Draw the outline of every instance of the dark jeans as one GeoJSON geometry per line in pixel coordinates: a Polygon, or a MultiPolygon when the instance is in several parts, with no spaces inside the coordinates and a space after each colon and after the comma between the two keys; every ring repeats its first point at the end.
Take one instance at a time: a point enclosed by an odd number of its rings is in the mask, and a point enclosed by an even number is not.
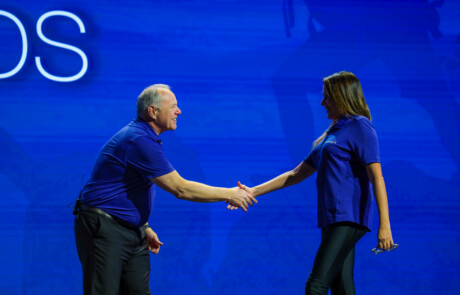
{"type": "Polygon", "coordinates": [[[146,294],[150,294],[149,284],[150,268],[150,257],[144,232],[139,228],[127,228],[113,220],[93,212],[79,212],[76,217],[74,226],[77,249],[83,272],[83,289],[85,295],[105,294],[109,295],[146,294]]]}
{"type": "Polygon", "coordinates": [[[365,227],[349,222],[342,222],[330,225],[322,229],[322,234],[321,243],[317,252],[311,273],[306,284],[306,295],[326,295],[330,289],[332,295],[355,295],[353,275],[355,250],[355,245],[364,235],[368,231],[365,227]]]}

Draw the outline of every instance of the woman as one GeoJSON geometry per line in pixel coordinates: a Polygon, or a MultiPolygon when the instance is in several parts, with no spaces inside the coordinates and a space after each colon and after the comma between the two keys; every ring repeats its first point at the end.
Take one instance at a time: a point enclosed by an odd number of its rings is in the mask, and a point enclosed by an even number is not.
{"type": "MultiPolygon", "coordinates": [[[[389,217],[387,196],[381,169],[377,136],[371,121],[371,115],[365,100],[359,80],[352,73],[343,71],[332,75],[323,79],[323,99],[321,103],[326,109],[328,117],[332,122],[328,129],[316,140],[310,153],[294,170],[287,172],[253,188],[241,185],[239,186],[255,196],[259,196],[301,182],[317,171],[318,211],[318,225],[322,230],[322,237],[312,270],[306,285],[306,294],[326,294],[330,288],[332,294],[355,294],[353,276],[355,245],[366,232],[370,231],[372,220],[370,182],[372,186],[378,209],[380,223],[378,231],[378,248],[387,249],[393,246],[393,242],[389,217]]],[[[229,205],[230,210],[237,208],[229,205]]]]}

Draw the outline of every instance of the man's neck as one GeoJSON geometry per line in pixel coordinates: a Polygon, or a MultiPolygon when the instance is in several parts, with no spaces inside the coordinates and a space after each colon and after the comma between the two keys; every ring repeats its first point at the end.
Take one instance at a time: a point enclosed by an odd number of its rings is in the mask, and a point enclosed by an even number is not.
{"type": "Polygon", "coordinates": [[[144,118],[138,117],[145,122],[149,125],[150,125],[157,135],[160,135],[162,133],[161,129],[157,126],[155,125],[153,120],[147,120],[144,118]]]}
{"type": "Polygon", "coordinates": [[[153,121],[148,121],[150,122],[147,122],[153,129],[156,133],[158,135],[160,135],[162,133],[160,129],[161,128],[159,128],[155,125],[153,121]]]}

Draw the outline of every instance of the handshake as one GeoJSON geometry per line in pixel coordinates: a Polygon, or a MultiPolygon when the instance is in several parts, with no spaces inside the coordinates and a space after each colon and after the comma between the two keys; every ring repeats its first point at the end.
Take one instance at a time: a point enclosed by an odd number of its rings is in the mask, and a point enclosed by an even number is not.
{"type": "Polygon", "coordinates": [[[238,182],[238,187],[232,188],[231,190],[233,191],[232,200],[228,201],[225,202],[229,205],[227,205],[227,209],[232,210],[236,210],[239,208],[246,212],[249,207],[249,206],[253,206],[253,203],[257,203],[258,202],[255,197],[255,193],[253,189],[241,184],[239,180],[238,182]]]}

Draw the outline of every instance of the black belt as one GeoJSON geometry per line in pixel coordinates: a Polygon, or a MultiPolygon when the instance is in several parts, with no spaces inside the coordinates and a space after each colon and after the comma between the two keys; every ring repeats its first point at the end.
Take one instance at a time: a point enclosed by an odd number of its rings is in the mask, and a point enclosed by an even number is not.
{"type": "Polygon", "coordinates": [[[83,204],[81,205],[80,206],[79,211],[84,212],[91,212],[96,213],[114,221],[125,227],[132,228],[139,228],[139,226],[135,226],[128,222],[120,218],[110,214],[98,208],[92,207],[83,204]]]}

